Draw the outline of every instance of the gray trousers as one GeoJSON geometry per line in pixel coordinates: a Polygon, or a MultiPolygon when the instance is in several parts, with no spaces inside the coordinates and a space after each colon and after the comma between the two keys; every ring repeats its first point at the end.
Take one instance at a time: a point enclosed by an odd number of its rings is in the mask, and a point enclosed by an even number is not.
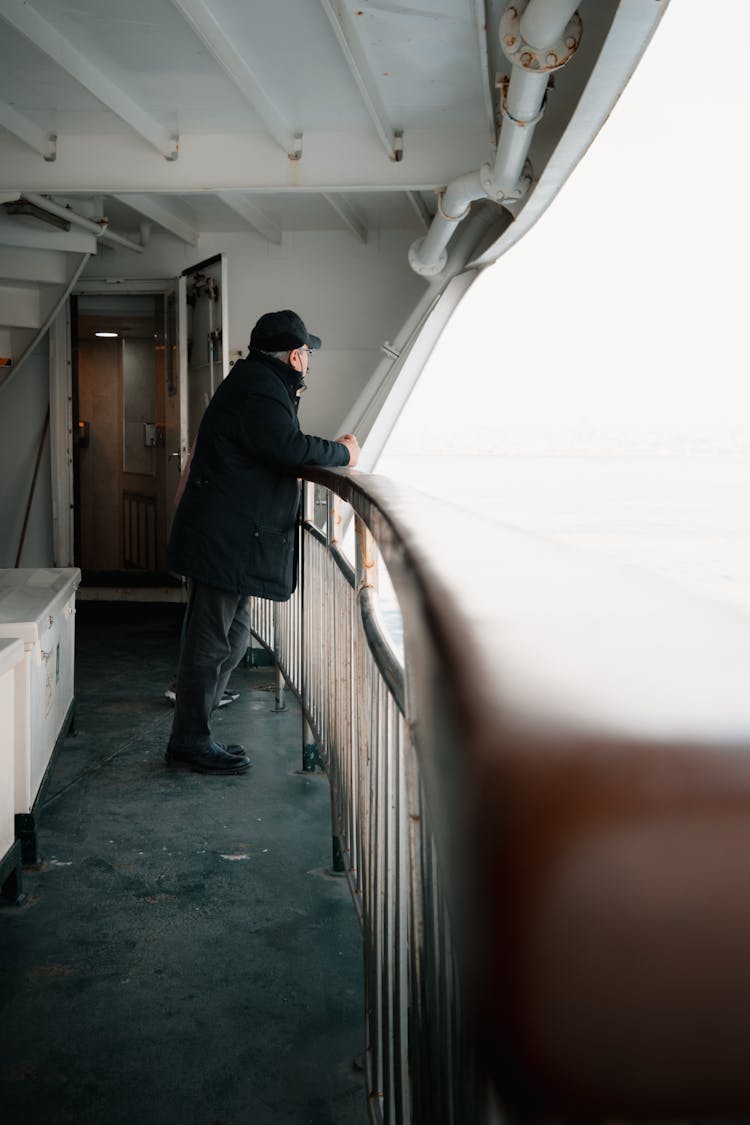
{"type": "Polygon", "coordinates": [[[210,718],[226,687],[231,673],[247,652],[250,618],[247,596],[229,593],[191,580],[183,628],[176,684],[176,701],[170,743],[171,747],[189,750],[207,748],[212,742],[210,718]]]}

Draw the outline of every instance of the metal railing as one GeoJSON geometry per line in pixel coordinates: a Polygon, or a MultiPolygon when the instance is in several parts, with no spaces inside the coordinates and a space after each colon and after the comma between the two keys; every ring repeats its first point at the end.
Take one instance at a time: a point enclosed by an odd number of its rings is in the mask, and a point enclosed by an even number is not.
{"type": "MultiPolygon", "coordinates": [[[[371,1120],[386,1125],[409,1122],[490,1122],[490,1087],[479,1092],[468,1052],[461,1057],[461,1016],[451,927],[441,885],[441,867],[425,806],[414,742],[407,725],[404,671],[380,618],[378,591],[379,549],[362,515],[354,513],[356,561],[353,566],[342,549],[343,501],[335,492],[309,482],[304,485],[300,583],[291,601],[270,607],[259,599],[251,599],[254,634],[274,652],[276,664],[303,704],[306,751],[312,739],[331,786],[334,868],[345,872],[363,930],[367,1035],[365,1060],[371,1120]]],[[[303,754],[303,768],[312,768],[309,753],[303,754]]]]}
{"type": "Polygon", "coordinates": [[[337,469],[305,472],[299,585],[288,604],[252,603],[253,627],[302,703],[306,744],[313,743],[331,783],[334,865],[345,870],[361,922],[365,953],[366,1065],[370,1116],[375,1125],[491,1125],[507,1118],[666,1119],[743,1114],[750,1106],[750,1072],[745,1065],[745,1013],[750,1010],[750,908],[746,907],[750,848],[750,697],[743,678],[750,663],[750,637],[743,623],[690,597],[556,544],[481,521],[377,478],[337,469]],[[405,666],[396,659],[379,619],[378,560],[383,560],[393,581],[404,620],[405,666]],[[340,545],[344,502],[353,510],[357,560],[350,564],[340,545]]]}

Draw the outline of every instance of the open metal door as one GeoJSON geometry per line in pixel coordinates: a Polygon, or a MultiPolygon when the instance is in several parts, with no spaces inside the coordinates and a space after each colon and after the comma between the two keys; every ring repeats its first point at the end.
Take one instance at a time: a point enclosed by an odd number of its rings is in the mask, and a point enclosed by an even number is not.
{"type": "Polygon", "coordinates": [[[187,268],[177,280],[176,289],[167,301],[168,403],[166,415],[165,468],[168,526],[171,522],[174,496],[204,411],[218,385],[229,369],[227,321],[227,269],[226,256],[221,254],[187,268]]]}

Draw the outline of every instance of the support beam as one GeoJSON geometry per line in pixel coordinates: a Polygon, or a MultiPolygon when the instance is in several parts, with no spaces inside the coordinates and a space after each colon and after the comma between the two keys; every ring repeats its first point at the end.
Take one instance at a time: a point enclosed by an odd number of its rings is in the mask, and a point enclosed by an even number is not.
{"type": "Polygon", "coordinates": [[[56,145],[57,139],[54,134],[50,134],[5,102],[0,101],[0,126],[20,140],[30,148],[38,153],[47,161],[55,161],[57,150],[56,145]]]}
{"type": "Polygon", "coordinates": [[[278,245],[282,240],[282,230],[265,215],[262,210],[245,195],[236,193],[218,192],[217,196],[225,205],[241,217],[247,224],[268,241],[278,245]]]}
{"type": "Polygon", "coordinates": [[[344,222],[349,229],[359,238],[362,243],[366,244],[368,240],[368,231],[367,226],[355,210],[342,196],[335,194],[323,193],[323,197],[344,222]]]}
{"type": "Polygon", "coordinates": [[[69,206],[64,206],[54,201],[51,197],[29,192],[23,192],[23,198],[41,210],[65,220],[69,223],[91,233],[98,239],[114,245],[123,246],[136,252],[143,252],[143,247],[134,241],[108,229],[107,220],[91,220],[77,213],[69,206]]]}
{"type": "Polygon", "coordinates": [[[21,0],[0,0],[0,17],[23,35],[122,120],[168,160],[177,159],[178,145],[175,138],[135,102],[128,93],[117,85],[98,67],[29,4],[21,0]]]}
{"type": "Polygon", "coordinates": [[[183,241],[194,246],[198,245],[199,233],[197,229],[176,213],[156,196],[138,193],[130,194],[115,194],[113,197],[146,218],[167,230],[183,241]]]}
{"type": "Polygon", "coordinates": [[[401,161],[403,153],[402,140],[403,133],[391,121],[381,98],[375,78],[350,14],[342,0],[320,0],[333,29],[339,44],[379,138],[390,160],[401,161]]]}
{"type": "Polygon", "coordinates": [[[242,57],[205,0],[172,0],[194,32],[241,93],[263,124],[270,136],[281,146],[291,159],[298,160],[302,153],[301,132],[294,129],[278,111],[254,74],[247,60],[242,57]]]}
{"type": "Polygon", "coordinates": [[[410,130],[408,158],[398,163],[384,159],[382,148],[372,129],[346,129],[307,133],[302,164],[294,164],[267,133],[210,132],[190,135],[189,142],[182,147],[177,165],[156,159],[150,163],[145,183],[142,141],[130,132],[98,136],[95,146],[86,134],[66,133],[55,164],[44,164],[44,184],[39,184],[39,155],[18,144],[11,169],[0,159],[0,187],[19,190],[32,185],[59,196],[97,193],[106,195],[147,191],[157,198],[216,191],[245,192],[259,204],[262,193],[313,191],[349,193],[398,190],[434,190],[475,164],[487,150],[485,125],[481,122],[444,128],[438,145],[434,129],[410,130]]]}
{"type": "Polygon", "coordinates": [[[0,215],[0,247],[23,248],[63,251],[65,252],[95,254],[97,249],[97,240],[94,235],[81,231],[72,230],[68,232],[40,229],[36,230],[0,215]]]}

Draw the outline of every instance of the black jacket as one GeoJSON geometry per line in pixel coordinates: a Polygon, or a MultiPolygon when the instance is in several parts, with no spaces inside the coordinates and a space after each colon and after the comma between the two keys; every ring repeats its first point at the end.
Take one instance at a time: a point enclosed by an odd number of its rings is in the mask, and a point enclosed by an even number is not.
{"type": "Polygon", "coordinates": [[[341,466],[349,463],[349,451],[343,444],[302,433],[297,416],[299,376],[289,365],[251,349],[247,358],[237,362],[214,394],[201,421],[187,485],[175,514],[167,554],[169,567],[178,573],[223,590],[281,601],[288,599],[295,586],[294,559],[299,495],[298,472],[304,465],[341,466]]]}

